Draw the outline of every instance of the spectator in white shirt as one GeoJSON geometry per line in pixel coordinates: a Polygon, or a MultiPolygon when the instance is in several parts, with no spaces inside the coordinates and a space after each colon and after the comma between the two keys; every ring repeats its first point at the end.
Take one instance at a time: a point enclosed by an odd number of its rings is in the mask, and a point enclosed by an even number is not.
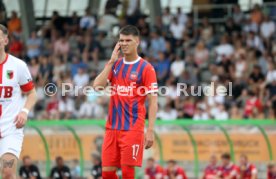
{"type": "Polygon", "coordinates": [[[172,22],[170,26],[170,31],[175,39],[177,40],[181,40],[183,36],[184,30],[185,32],[185,27],[184,25],[179,23],[177,18],[175,17],[174,17],[172,22]]]}
{"type": "Polygon", "coordinates": [[[157,117],[158,118],[162,120],[168,120],[166,121],[176,120],[178,116],[177,110],[176,110],[173,108],[172,107],[170,103],[167,103],[164,109],[163,109],[159,111],[158,110],[157,117]]]}
{"type": "Polygon", "coordinates": [[[162,16],[162,20],[163,24],[166,28],[166,30],[168,30],[172,19],[173,17],[170,12],[170,8],[168,7],[166,7],[162,16]]]}
{"type": "Polygon", "coordinates": [[[79,67],[78,72],[73,78],[73,81],[75,85],[79,88],[83,88],[85,86],[89,83],[89,75],[86,73],[84,68],[80,68],[79,67]]]}
{"type": "Polygon", "coordinates": [[[193,117],[193,120],[197,121],[200,120],[204,120],[205,121],[209,119],[209,117],[208,113],[203,110],[202,108],[198,107],[197,106],[195,113],[193,117]]]}
{"type": "Polygon", "coordinates": [[[178,7],[177,10],[177,15],[179,23],[185,26],[187,22],[188,18],[187,20],[187,17],[185,13],[182,13],[181,7],[178,7]]]}
{"type": "Polygon", "coordinates": [[[80,19],[80,28],[85,30],[90,29],[91,29],[96,25],[96,21],[94,16],[92,14],[91,16],[90,9],[91,8],[87,8],[85,11],[85,15],[80,19]]]}
{"type": "Polygon", "coordinates": [[[227,36],[223,36],[221,39],[221,41],[220,45],[216,47],[215,51],[217,56],[216,63],[218,63],[222,60],[222,56],[224,55],[228,58],[231,58],[234,52],[234,49],[232,45],[228,43],[227,36]]]}
{"type": "Polygon", "coordinates": [[[273,63],[269,63],[268,69],[269,68],[268,72],[266,76],[266,84],[268,84],[275,80],[276,80],[276,72],[275,65],[273,63]]]}
{"type": "Polygon", "coordinates": [[[275,32],[275,23],[269,19],[270,18],[266,15],[264,18],[264,20],[261,25],[260,29],[262,37],[264,37],[266,39],[270,38],[275,32]]]}
{"type": "Polygon", "coordinates": [[[253,48],[254,48],[262,52],[264,51],[264,47],[262,39],[256,34],[252,31],[248,34],[248,36],[246,42],[247,46],[253,48]]]}
{"type": "Polygon", "coordinates": [[[58,107],[60,115],[61,118],[64,119],[69,119],[74,117],[75,107],[75,105],[74,100],[73,100],[67,96],[62,96],[61,100],[59,102],[58,107]]]}
{"type": "Polygon", "coordinates": [[[229,115],[227,111],[225,109],[224,104],[221,104],[217,103],[216,106],[211,109],[210,113],[212,117],[216,120],[219,120],[224,121],[229,119],[229,115]]]}
{"type": "Polygon", "coordinates": [[[90,92],[86,98],[86,101],[83,103],[82,103],[78,112],[79,119],[80,118],[90,118],[99,119],[103,119],[105,115],[104,113],[105,113],[103,106],[101,104],[101,98],[102,97],[96,96],[101,94],[97,92],[96,92],[90,92]]]}
{"type": "Polygon", "coordinates": [[[180,77],[180,76],[183,72],[185,69],[185,61],[182,59],[181,59],[179,55],[177,55],[175,60],[171,65],[170,69],[173,76],[177,78],[180,77]]]}

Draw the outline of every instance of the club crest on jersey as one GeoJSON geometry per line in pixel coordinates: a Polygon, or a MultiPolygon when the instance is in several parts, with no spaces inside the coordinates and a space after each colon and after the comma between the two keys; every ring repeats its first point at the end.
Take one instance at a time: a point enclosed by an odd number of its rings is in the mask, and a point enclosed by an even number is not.
{"type": "Polygon", "coordinates": [[[14,74],[12,70],[8,70],[6,74],[8,80],[9,79],[13,79],[14,74]]]}
{"type": "Polygon", "coordinates": [[[132,71],[130,74],[130,80],[135,81],[138,79],[138,73],[136,71],[132,71]]]}

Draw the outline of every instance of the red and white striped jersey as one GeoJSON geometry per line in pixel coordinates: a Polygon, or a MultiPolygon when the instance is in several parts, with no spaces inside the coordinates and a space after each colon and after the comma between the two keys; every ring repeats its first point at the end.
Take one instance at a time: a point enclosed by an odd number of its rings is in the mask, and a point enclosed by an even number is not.
{"type": "Polygon", "coordinates": [[[25,62],[7,53],[5,59],[0,65],[0,138],[8,135],[13,132],[16,128],[14,122],[15,118],[24,106],[24,100],[22,96],[22,92],[28,92],[34,88],[34,84],[33,84],[31,75],[27,66],[25,62]]]}

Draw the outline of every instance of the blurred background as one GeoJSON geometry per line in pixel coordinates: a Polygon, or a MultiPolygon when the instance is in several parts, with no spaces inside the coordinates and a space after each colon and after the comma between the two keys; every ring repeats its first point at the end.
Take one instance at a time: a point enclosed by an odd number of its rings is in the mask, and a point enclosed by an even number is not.
{"type": "Polygon", "coordinates": [[[109,101],[109,96],[101,96],[91,90],[88,95],[84,95],[82,90],[77,91],[77,95],[70,93],[65,96],[61,95],[61,86],[64,82],[77,86],[90,86],[109,58],[118,39],[118,30],[128,24],[136,25],[141,32],[141,40],[138,54],[153,65],[156,71],[159,86],[168,86],[169,90],[166,96],[160,96],[158,100],[159,109],[157,114],[158,122],[156,129],[157,141],[153,149],[145,152],[145,161],[142,169],[137,169],[137,178],[144,178],[144,169],[150,156],[166,169],[168,160],[175,160],[179,166],[185,170],[188,178],[200,178],[212,155],[215,154],[220,165],[220,155],[229,152],[232,161],[239,167],[241,154],[246,154],[250,162],[258,168],[259,173],[258,178],[266,178],[270,167],[275,165],[276,145],[275,119],[276,111],[276,1],[270,0],[150,0],[0,0],[0,22],[8,27],[10,39],[7,49],[9,53],[27,62],[35,83],[38,95],[38,102],[29,117],[31,121],[25,131],[26,136],[21,157],[28,155],[38,167],[43,178],[49,176],[57,156],[61,156],[75,178],[92,177],[92,168],[99,165],[102,140],[109,101]],[[233,96],[200,96],[194,97],[182,95],[177,96],[177,83],[186,83],[190,94],[192,87],[209,85],[212,81],[216,87],[223,86],[232,89],[233,96]],[[47,96],[44,92],[44,86],[48,83],[54,83],[59,89],[55,95],[47,96]]]}

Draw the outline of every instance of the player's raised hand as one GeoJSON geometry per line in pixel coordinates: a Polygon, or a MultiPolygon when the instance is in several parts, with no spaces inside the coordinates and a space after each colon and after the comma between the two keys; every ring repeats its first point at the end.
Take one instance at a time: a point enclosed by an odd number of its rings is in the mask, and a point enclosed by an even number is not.
{"type": "Polygon", "coordinates": [[[118,41],[116,45],[117,46],[115,46],[113,51],[111,57],[110,61],[114,63],[118,58],[120,51],[120,45],[118,41]]]}
{"type": "Polygon", "coordinates": [[[19,128],[17,129],[24,127],[27,120],[27,116],[28,117],[26,112],[21,111],[16,117],[14,121],[14,122],[16,126],[16,128],[19,128]]]}
{"type": "Polygon", "coordinates": [[[154,131],[151,130],[147,130],[145,137],[145,144],[144,142],[145,146],[145,149],[147,149],[151,148],[154,142],[154,131]]]}

